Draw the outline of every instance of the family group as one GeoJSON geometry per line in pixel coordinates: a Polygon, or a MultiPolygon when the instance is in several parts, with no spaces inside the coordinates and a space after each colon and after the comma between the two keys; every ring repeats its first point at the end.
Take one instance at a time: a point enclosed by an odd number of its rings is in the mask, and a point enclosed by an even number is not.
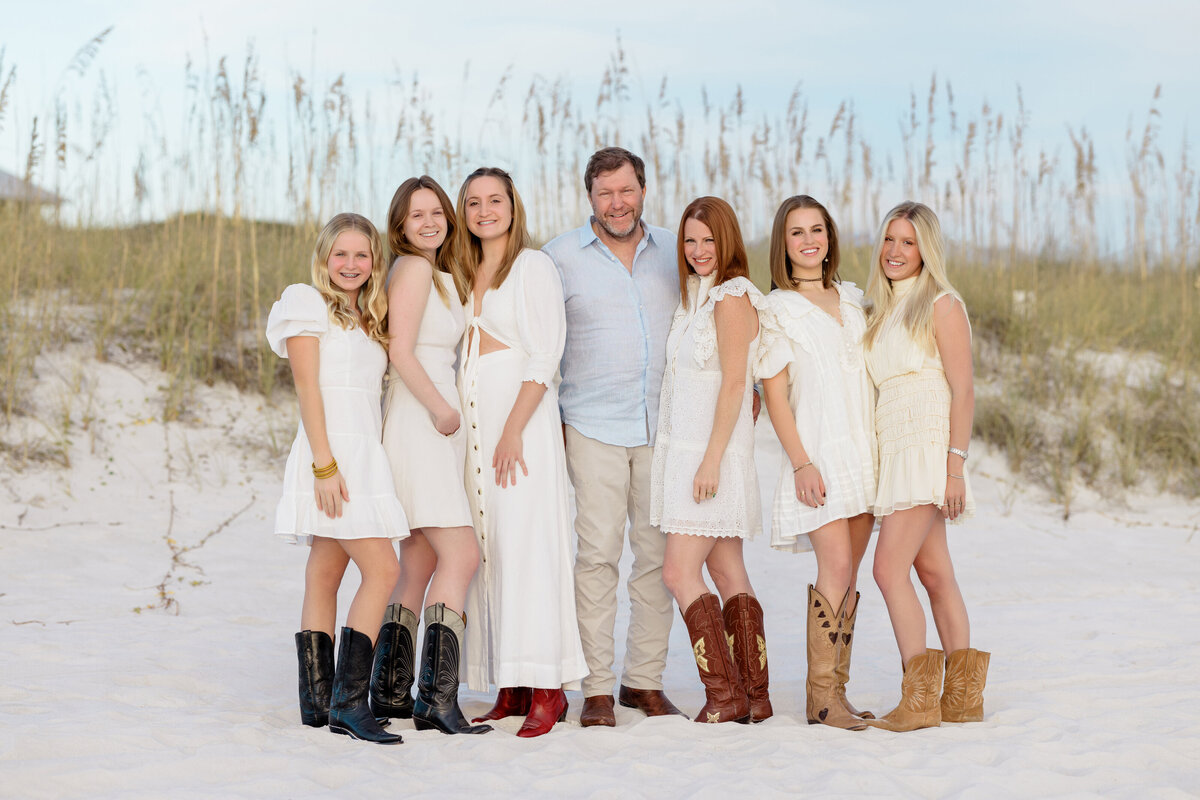
{"type": "Polygon", "coordinates": [[[760,395],[785,454],[769,522],[773,549],[815,552],[818,574],[807,590],[807,720],[840,728],[905,730],[981,719],[989,654],[971,647],[968,616],[947,545],[946,524],[975,513],[966,465],[973,412],[971,332],[963,301],[947,279],[939,220],[926,205],[905,201],[886,214],[876,239],[865,293],[841,279],[838,228],[824,205],[804,194],[785,199],[774,218],[769,255],[773,291],[765,296],[753,285],[739,221],[727,201],[706,195],[688,203],[675,232],[643,222],[646,165],[625,148],[608,147],[591,155],[583,179],[592,214],[584,224],[534,249],[520,196],[508,172],[487,166],[468,174],[455,201],[428,175],[403,181],[389,205],[385,243],[365,216],[338,213],[316,237],[309,284],[289,285],[271,310],[265,336],[291,367],[301,414],[274,523],[277,536],[310,546],[297,647],[302,722],[377,743],[401,743],[386,727],[393,717],[451,734],[485,734],[491,720],[523,715],[518,737],[544,735],[567,716],[566,690],[582,691],[582,726],[614,726],[616,702],[649,715],[682,714],[663,693],[662,677],[675,605],[683,614],[706,699],[696,722],[759,722],[772,716],[764,615],[743,560],[743,542],[763,528],[753,445],[760,395]],[[857,574],[878,519],[873,575],[887,606],[903,665],[901,702],[879,718],[850,704],[846,692],[858,601],[857,574]],[[619,689],[613,663],[620,561],[627,538],[632,554],[629,626],[619,689]],[[457,701],[462,680],[473,690],[499,689],[493,709],[468,723],[457,701]],[[362,575],[334,651],[338,590],[350,560],[362,575]],[[909,575],[914,568],[929,600],[942,650],[926,648],[925,612],[909,575]]]}

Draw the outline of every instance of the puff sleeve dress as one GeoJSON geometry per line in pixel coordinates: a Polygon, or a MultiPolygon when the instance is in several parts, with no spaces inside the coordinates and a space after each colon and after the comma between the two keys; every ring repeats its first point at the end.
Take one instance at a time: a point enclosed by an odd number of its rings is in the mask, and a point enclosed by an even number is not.
{"type": "Polygon", "coordinates": [[[561,281],[552,260],[539,250],[522,250],[502,286],[486,290],[477,315],[472,295],[466,301],[467,328],[458,377],[466,441],[466,489],[482,560],[468,589],[465,669],[469,688],[480,692],[495,686],[576,689],[588,671],[582,650],[575,609],[569,486],[558,403],[558,366],[565,344],[565,315],[561,281]],[[515,484],[497,485],[491,459],[523,381],[535,381],[548,387],[522,433],[522,453],[529,475],[518,470],[515,484]],[[480,355],[478,333],[481,329],[507,348],[480,355]]]}
{"type": "MultiPolygon", "coordinates": [[[[950,390],[937,346],[926,347],[916,341],[900,320],[906,300],[919,275],[891,283],[897,300],[865,356],[868,370],[879,392],[876,408],[876,427],[879,455],[879,477],[873,513],[879,516],[922,505],[943,506],[945,499],[947,449],[949,444],[950,390]]],[[[965,499],[963,514],[955,521],[974,516],[976,508],[968,470],[964,464],[965,499]]]]}
{"type": "Polygon", "coordinates": [[[833,284],[838,292],[841,323],[794,290],[776,289],[769,294],[764,312],[760,315],[764,342],[755,372],[757,378],[771,378],[788,368],[788,398],[802,445],[823,478],[826,490],[826,504],[813,508],[798,501],[792,467],[785,452],[772,506],[771,547],[785,552],[811,551],[808,533],[834,520],[850,518],[873,510],[877,467],[874,418],[874,388],[865,365],[861,342],[866,328],[862,291],[851,283],[833,284]]]}
{"type": "Polygon", "coordinates": [[[716,305],[727,297],[748,295],[756,308],[764,301],[761,292],[745,277],[734,277],[714,287],[713,276],[690,278],[686,308],[682,302],[676,312],[667,341],[667,362],[660,401],[659,422],[651,475],[651,523],[667,533],[722,537],[753,538],[761,527],[761,506],[753,451],[754,429],[752,415],[753,369],[760,334],[751,342],[746,367],[746,386],[733,432],[722,456],[717,496],[696,503],[693,498],[693,480],[709,443],[722,377],[718,354],[714,313],[716,305]]]}
{"type": "Polygon", "coordinates": [[[266,336],[274,353],[287,359],[286,340],[294,336],[312,336],[319,341],[319,386],[324,407],[326,430],[330,447],[346,483],[350,498],[344,505],[342,517],[332,519],[318,509],[314,498],[313,454],[301,419],[286,463],[282,496],[276,508],[274,533],[289,542],[311,545],[314,536],[342,539],[383,538],[398,540],[409,536],[409,524],[394,489],[390,468],[381,443],[382,420],[379,398],[387,356],[383,346],[369,338],[359,326],[347,331],[331,320],[325,301],[316,288],[296,283],[286,288],[269,313],[266,336]]]}

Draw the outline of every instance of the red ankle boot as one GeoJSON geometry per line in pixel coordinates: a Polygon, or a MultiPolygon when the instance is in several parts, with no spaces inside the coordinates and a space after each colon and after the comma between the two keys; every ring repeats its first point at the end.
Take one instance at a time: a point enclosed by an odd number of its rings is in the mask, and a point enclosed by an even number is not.
{"type": "Polygon", "coordinates": [[[568,705],[565,693],[562,689],[533,689],[530,709],[522,726],[517,734],[519,737],[528,738],[539,736],[549,732],[555,723],[565,719],[568,705]]]}
{"type": "Polygon", "coordinates": [[[528,687],[520,687],[508,688],[504,687],[499,689],[496,701],[492,709],[484,715],[471,719],[475,723],[500,719],[512,716],[526,716],[530,711],[533,690],[528,687]]]}

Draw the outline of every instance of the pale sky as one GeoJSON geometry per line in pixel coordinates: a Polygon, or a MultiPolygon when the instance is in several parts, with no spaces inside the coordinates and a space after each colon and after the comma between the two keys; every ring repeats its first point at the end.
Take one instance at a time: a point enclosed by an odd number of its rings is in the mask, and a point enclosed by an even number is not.
{"type": "Polygon", "coordinates": [[[43,4],[6,3],[0,30],[4,75],[17,66],[15,94],[0,125],[0,168],[22,172],[31,116],[46,114],[56,96],[80,81],[65,70],[77,49],[109,25],[114,26],[86,76],[90,87],[101,71],[116,89],[122,137],[136,139],[145,102],[161,103],[165,120],[179,119],[185,59],[189,54],[201,72],[223,54],[239,70],[249,42],[258,51],[269,103],[285,104],[292,71],[298,71],[322,87],[342,72],[355,95],[381,97],[398,70],[407,80],[415,71],[440,106],[462,110],[484,103],[509,65],[518,91],[535,75],[566,79],[578,100],[592,100],[619,33],[631,65],[632,107],[645,107],[667,75],[670,96],[698,105],[701,85],[722,104],[742,85],[751,115],[781,115],[794,85],[800,80],[813,118],[825,125],[842,100],[853,100],[865,138],[886,148],[898,145],[898,119],[908,110],[910,90],[922,104],[932,74],[951,82],[960,114],[976,113],[985,100],[1011,115],[1020,84],[1031,122],[1030,139],[1066,144],[1066,126],[1087,128],[1095,140],[1100,163],[1118,174],[1124,166],[1126,124],[1141,128],[1156,85],[1162,84],[1162,145],[1173,151],[1200,126],[1200,56],[1193,40],[1200,27],[1200,1],[1012,0],[1003,3],[911,2],[723,2],[547,3],[513,0],[497,3],[359,1],[270,3],[245,0],[90,2],[68,0],[43,4]]]}

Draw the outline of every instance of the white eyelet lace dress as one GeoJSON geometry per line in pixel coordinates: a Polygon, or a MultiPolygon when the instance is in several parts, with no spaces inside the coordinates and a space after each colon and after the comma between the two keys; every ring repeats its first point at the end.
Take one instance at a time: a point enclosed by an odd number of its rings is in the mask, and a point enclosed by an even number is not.
{"type": "MultiPolygon", "coordinates": [[[[876,427],[879,455],[879,477],[874,508],[876,516],[885,516],[897,511],[924,505],[942,506],[945,500],[947,450],[949,441],[950,390],[936,345],[926,348],[916,341],[900,320],[905,302],[918,276],[893,282],[892,288],[898,299],[865,356],[869,372],[879,392],[876,408],[876,427]]],[[[956,521],[973,516],[976,509],[968,471],[964,465],[966,495],[963,513],[956,521]]]]}
{"type": "Polygon", "coordinates": [[[404,539],[410,535],[407,517],[395,493],[391,471],[381,443],[382,418],[379,399],[387,357],[385,349],[358,327],[347,331],[330,319],[326,303],[316,288],[297,283],[286,288],[270,312],[265,333],[274,353],[287,358],[286,340],[294,336],[315,336],[319,341],[319,382],[330,448],[347,485],[350,500],[344,504],[342,517],[331,519],[316,507],[312,470],[313,453],[301,420],[286,464],[282,496],[275,514],[275,534],[290,542],[311,545],[314,536],[342,539],[377,538],[404,539]]]}
{"type": "Polygon", "coordinates": [[[745,277],[734,277],[715,287],[711,275],[703,279],[693,276],[689,281],[687,309],[681,304],[676,312],[667,341],[667,361],[660,402],[659,421],[651,475],[651,523],[667,533],[723,537],[753,538],[761,528],[761,505],[753,451],[754,431],[752,415],[753,367],[756,359],[759,335],[750,344],[746,368],[746,388],[733,432],[721,460],[717,496],[696,503],[693,498],[693,481],[709,442],[722,377],[717,350],[716,330],[713,315],[717,303],[729,296],[748,295],[756,308],[763,303],[763,294],[745,277]]]}
{"type": "Polygon", "coordinates": [[[465,671],[470,689],[485,692],[489,686],[578,689],[580,680],[588,674],[580,639],[575,608],[569,485],[558,402],[558,366],[565,344],[565,316],[561,281],[551,258],[539,251],[523,250],[502,285],[484,292],[479,316],[474,316],[474,298],[468,296],[465,307],[467,325],[458,378],[467,448],[466,486],[482,560],[468,590],[465,671]],[[497,485],[491,459],[522,384],[529,379],[548,387],[522,434],[522,452],[529,476],[517,469],[516,483],[503,488],[497,485]],[[484,331],[508,348],[480,356],[478,330],[484,331]]]}
{"type": "Polygon", "coordinates": [[[771,546],[781,551],[802,552],[813,549],[807,534],[834,520],[850,518],[871,511],[875,498],[877,464],[874,419],[875,389],[867,372],[862,349],[862,338],[866,328],[862,291],[849,282],[834,285],[839,293],[842,324],[795,290],[777,289],[769,293],[761,317],[763,343],[755,373],[759,379],[774,377],[787,367],[789,402],[805,452],[819,471],[826,489],[826,504],[814,508],[800,502],[796,495],[794,473],[786,452],[783,456],[772,509],[771,546]]]}

